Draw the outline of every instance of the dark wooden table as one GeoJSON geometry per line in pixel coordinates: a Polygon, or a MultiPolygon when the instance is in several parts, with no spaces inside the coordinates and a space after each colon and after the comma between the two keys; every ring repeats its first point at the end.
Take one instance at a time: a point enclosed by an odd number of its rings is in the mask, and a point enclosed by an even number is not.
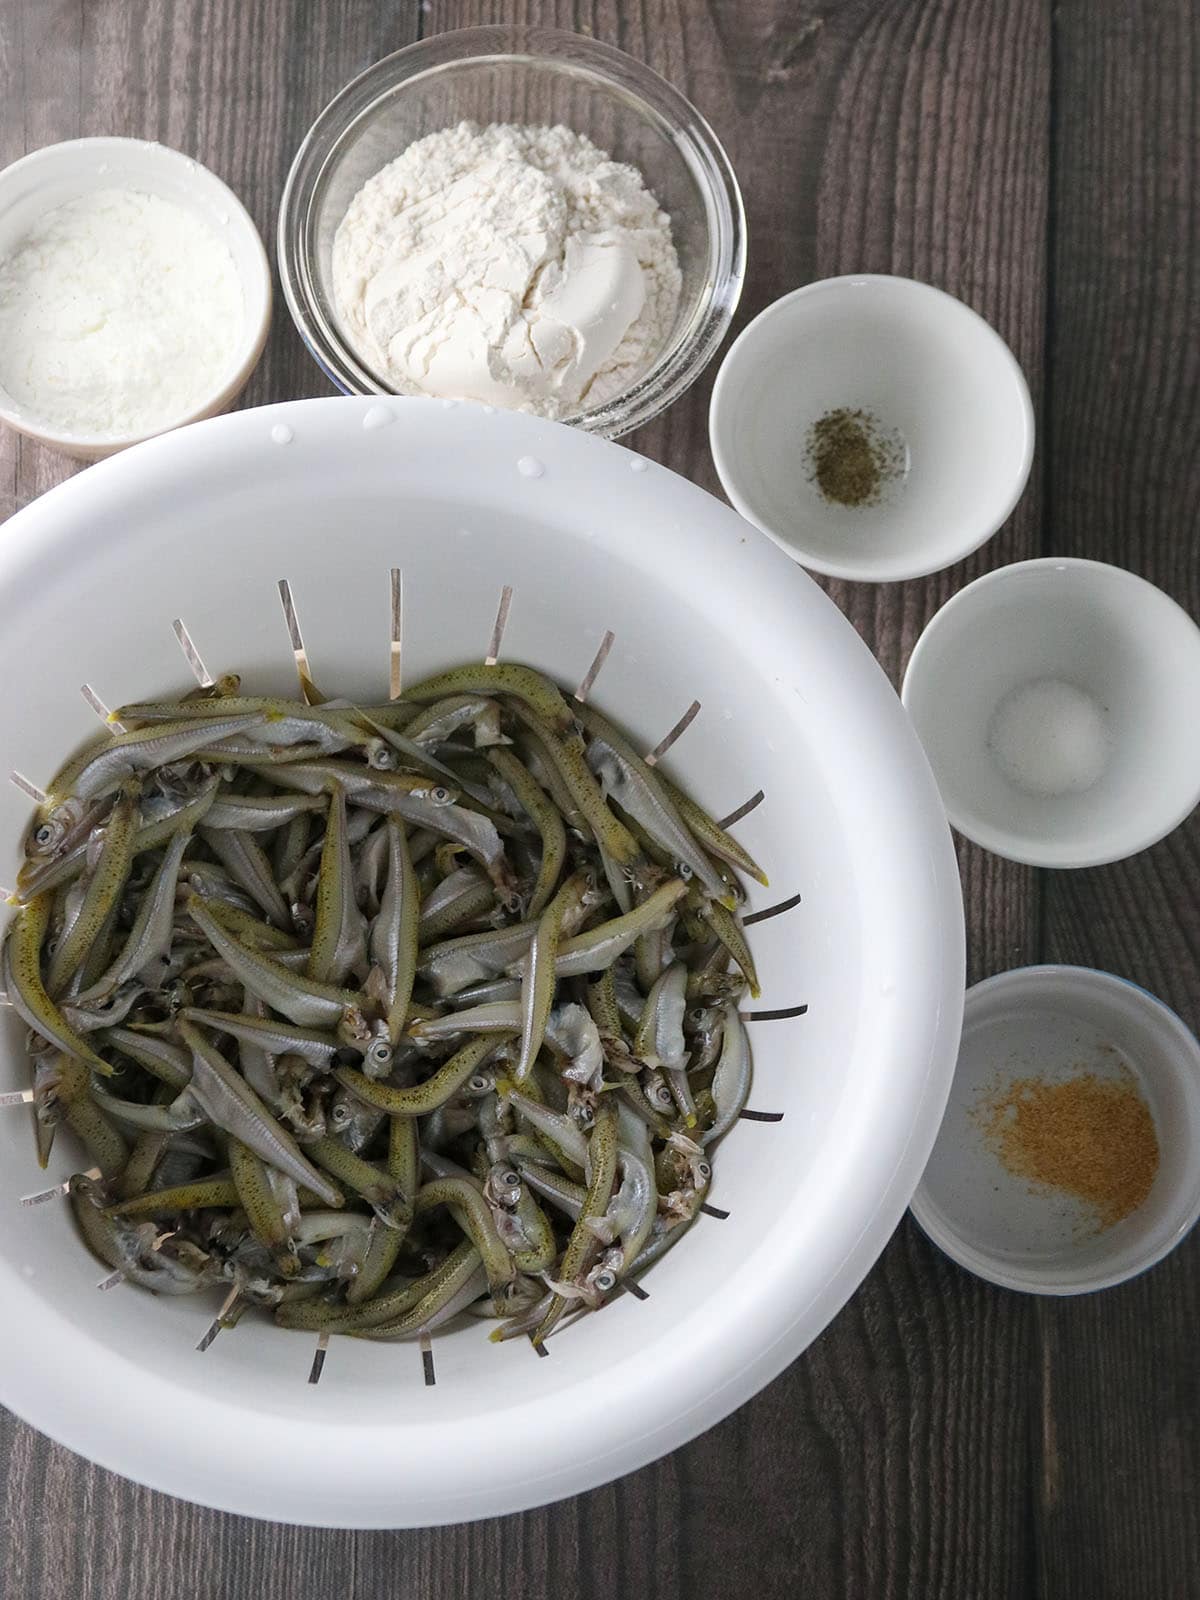
{"type": "MultiPolygon", "coordinates": [[[[1136,569],[1200,614],[1200,225],[1198,217],[1200,14],[1189,0],[596,0],[0,0],[0,162],[80,133],[156,137],[207,162],[243,196],[269,241],[288,161],[314,115],[354,73],[423,33],[501,19],[582,28],[647,60],[699,104],[726,143],[743,185],[752,247],[740,321],[795,284],[854,269],[913,274],[959,295],[998,326],[1025,367],[1039,412],[1039,447],[1029,491],[1004,531],[974,560],[926,582],[829,588],[895,679],[926,619],[965,580],[988,567],[1044,552],[1098,557],[1136,569]]],[[[682,1451],[607,1488],[521,1517],[416,1533],[314,1532],[197,1510],[96,1469],[0,1413],[0,1600],[163,1600],[186,1596],[300,1600],[522,1596],[524,1600],[827,1597],[957,1600],[1026,1596],[1167,1600],[1200,1595],[1200,1237],[1142,1279],[1097,1297],[1059,1303],[998,1292],[957,1271],[906,1223],[856,1297],[812,1348],[754,1402],[682,1451]]],[[[1195,819],[1142,858],[1093,872],[1036,873],[960,848],[973,977],[1040,959],[1095,964],[1138,979],[1195,1023],[1200,1019],[1200,828],[1195,819]]],[[[704,382],[633,443],[713,490],[704,382]]],[[[328,391],[281,307],[248,404],[328,391]]],[[[0,517],[40,494],[71,470],[62,459],[5,433],[0,439],[0,517]]]]}

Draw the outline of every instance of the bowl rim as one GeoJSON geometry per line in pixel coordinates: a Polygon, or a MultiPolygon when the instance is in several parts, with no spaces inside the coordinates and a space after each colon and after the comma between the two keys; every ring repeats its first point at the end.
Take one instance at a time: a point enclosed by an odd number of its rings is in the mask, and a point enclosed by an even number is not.
{"type": "MultiPolygon", "coordinates": [[[[1037,571],[1049,573],[1081,573],[1141,592],[1148,591],[1169,605],[1190,628],[1195,647],[1200,654],[1200,625],[1174,597],[1141,575],[1111,563],[1075,556],[1041,556],[1001,566],[981,575],[951,596],[930,618],[914,646],[900,684],[900,700],[911,716],[912,684],[921,678],[929,644],[946,615],[973,604],[983,589],[1012,582],[1037,571]]],[[[1126,843],[1117,849],[1088,850],[1079,843],[1055,846],[1048,842],[1041,844],[1009,830],[991,826],[943,799],[951,825],[966,838],[1003,859],[1034,867],[1070,870],[1111,864],[1128,858],[1158,843],[1184,822],[1200,802],[1200,790],[1188,802],[1174,808],[1164,819],[1130,832],[1126,843]]]]}
{"type": "Polygon", "coordinates": [[[1025,374],[1011,348],[992,324],[963,300],[932,284],[900,274],[852,273],[814,280],[791,290],[769,303],[743,328],[721,361],[710,400],[708,422],[710,448],[720,483],[731,504],[745,518],[806,569],[827,576],[862,582],[897,582],[927,576],[947,569],[980,549],[1006,522],[1026,489],[1033,459],[1036,427],[1032,402],[1025,374]],[[946,313],[970,320],[986,333],[1015,380],[1022,432],[1021,458],[1010,489],[996,501],[996,507],[953,548],[953,553],[933,559],[914,550],[907,559],[902,554],[887,563],[875,559],[833,559],[810,552],[798,540],[763,521],[741,489],[725,440],[736,413],[729,393],[739,361],[744,360],[749,336],[779,316],[784,316],[797,303],[883,286],[942,304],[946,313]]]}
{"type": "MultiPolygon", "coordinates": [[[[964,1270],[1000,1287],[1031,1294],[1062,1297],[1093,1293],[1132,1280],[1162,1260],[1183,1240],[1200,1219],[1200,1161],[1193,1164],[1191,1201],[1177,1230],[1124,1269],[1106,1271],[1099,1267],[1091,1276],[1067,1283],[1033,1266],[1023,1271],[965,1240],[943,1208],[935,1204],[923,1175],[910,1204],[911,1214],[929,1239],[964,1270]]],[[[1200,1039],[1171,1007],[1140,984],[1104,969],[1057,963],[1042,963],[1007,970],[982,980],[966,990],[963,1028],[987,1017],[993,1004],[1014,989],[1057,1000],[1085,991],[1118,992],[1127,1000],[1132,993],[1140,1013],[1167,1031],[1179,1047],[1171,1065],[1181,1077],[1187,1067],[1200,1079],[1200,1039]]]]}
{"type": "MultiPolygon", "coordinates": [[[[9,1295],[10,1317],[0,1327],[0,1396],[33,1425],[117,1472],[222,1509],[312,1525],[382,1527],[435,1524],[520,1510],[596,1486],[658,1457],[713,1425],[782,1371],[832,1318],[862,1281],[901,1218],[928,1158],[952,1079],[963,997],[963,909],[953,848],[931,772],[888,681],[849,623],[802,571],[745,535],[736,515],[706,491],[660,466],[634,473],[634,453],[543,419],[426,399],[390,401],[394,430],[364,424],[380,403],[329,397],[236,412],[152,440],[69,480],[15,515],[0,554],[0,604],[21,604],[41,583],[47,561],[108,519],[123,553],[141,545],[148,515],[185,482],[219,480],[225,495],[240,495],[248,474],[267,484],[294,472],[299,492],[331,463],[390,498],[430,471],[434,443],[462,463],[466,440],[492,429],[471,481],[534,486],[583,539],[580,481],[600,472],[618,510],[603,536],[623,558],[640,548],[647,493],[663,496],[680,521],[662,520],[663,538],[694,557],[703,550],[768,606],[772,635],[796,641],[797,657],[820,647],[844,663],[826,687],[821,726],[837,726],[839,707],[876,734],[873,755],[849,738],[826,747],[820,766],[871,839],[871,856],[882,868],[863,941],[873,966],[886,962],[892,978],[848,1032],[859,1060],[887,1073],[883,1099],[843,1098],[842,1142],[827,1151],[824,1171],[846,1204],[823,1256],[795,1279],[758,1287],[744,1309],[759,1321],[739,1346],[693,1312],[670,1396],[643,1408],[641,1398],[662,1396],[657,1374],[624,1361],[627,1406],[614,1408],[606,1385],[580,1376],[571,1387],[592,1434],[554,1433],[554,1448],[501,1483],[485,1459],[464,1485],[461,1454],[477,1437],[474,1417],[431,1425],[420,1412],[365,1432],[324,1403],[252,1414],[217,1390],[198,1396],[170,1374],[138,1367],[41,1297],[8,1256],[0,1258],[0,1291],[9,1295]],[[140,1405],[96,1404],[96,1373],[110,1375],[112,1395],[137,1379],[140,1405]],[[513,465],[531,449],[551,467],[541,478],[522,478],[513,465]],[[328,1473],[345,1491],[335,1500],[307,1468],[318,1450],[328,1473]],[[149,1431],[143,1414],[156,1408],[189,1426],[149,1431]],[[280,424],[294,435],[283,458],[263,448],[280,424]],[[449,1461],[458,1475],[456,1492],[444,1487],[449,1461]],[[412,1465],[414,1440],[432,1454],[412,1465]],[[809,626],[795,630],[797,608],[809,626]]],[[[554,1428],[535,1404],[521,1409],[536,1439],[554,1428]]],[[[710,561],[692,567],[691,588],[712,584],[710,561]]],[[[786,1226],[771,1235],[786,1248],[786,1226]]]]}
{"type": "Polygon", "coordinates": [[[377,60],[345,84],[317,115],[297,148],[287,174],[278,212],[277,253],[283,297],[299,334],[320,370],[342,393],[401,398],[370,372],[330,318],[322,314],[314,287],[308,213],[311,199],[344,138],[384,96],[432,73],[497,60],[535,60],[567,70],[578,66],[648,111],[655,121],[669,123],[703,198],[710,257],[701,301],[678,339],[619,396],[562,421],[580,429],[614,439],[651,421],[683,394],[706,368],[727,333],[742,292],[747,261],[747,233],[744,203],[732,162],[708,120],[680,90],[646,63],[611,44],[564,29],[502,24],[452,30],[415,41],[377,60]]]}
{"type": "Polygon", "coordinates": [[[208,189],[244,235],[255,263],[253,281],[234,263],[247,303],[248,333],[219,383],[185,415],[150,433],[96,434],[56,430],[8,405],[0,389],[0,422],[20,433],[70,455],[79,452],[85,459],[111,454],[208,417],[234,398],[250,377],[261,356],[269,330],[273,304],[271,270],[264,243],[252,216],[232,188],[204,163],[161,141],[114,135],[102,135],[63,140],[37,148],[0,169],[0,207],[9,179],[51,161],[61,161],[77,154],[81,166],[107,150],[135,147],[152,154],[151,159],[182,167],[188,180],[208,189]],[[252,294],[259,299],[257,319],[252,294]]]}

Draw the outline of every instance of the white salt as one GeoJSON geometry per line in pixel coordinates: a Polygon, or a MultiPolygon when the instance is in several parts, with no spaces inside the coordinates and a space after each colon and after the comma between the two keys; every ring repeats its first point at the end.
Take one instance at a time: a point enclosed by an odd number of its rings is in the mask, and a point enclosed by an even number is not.
{"type": "Polygon", "coordinates": [[[1111,739],[1105,714],[1093,698],[1070,683],[1055,679],[1040,679],[1016,687],[999,703],[992,717],[987,734],[988,747],[1004,776],[1015,786],[1029,794],[1044,797],[1086,792],[1100,778],[1108,761],[1111,739]]]}

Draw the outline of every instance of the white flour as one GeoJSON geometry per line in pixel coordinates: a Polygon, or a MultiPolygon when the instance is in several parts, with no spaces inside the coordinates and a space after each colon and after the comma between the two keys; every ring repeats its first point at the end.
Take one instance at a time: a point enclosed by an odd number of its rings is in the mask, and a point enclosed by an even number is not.
{"type": "Polygon", "coordinates": [[[45,214],[0,263],[0,384],[20,409],[56,430],[82,435],[117,437],[159,431],[194,411],[217,386],[233,360],[244,320],[243,295],[229,249],[197,216],[175,203],[131,190],[109,189],[88,193],[45,214]]]}
{"type": "Polygon", "coordinates": [[[587,139],[567,128],[463,123],[418,140],[361,187],[338,228],[333,251],[334,296],[351,342],[364,362],[395,391],[492,402],[555,417],[600,404],[627,387],[662,351],[673,329],[681,280],[669,220],[635,168],[614,162],[587,139]]]}

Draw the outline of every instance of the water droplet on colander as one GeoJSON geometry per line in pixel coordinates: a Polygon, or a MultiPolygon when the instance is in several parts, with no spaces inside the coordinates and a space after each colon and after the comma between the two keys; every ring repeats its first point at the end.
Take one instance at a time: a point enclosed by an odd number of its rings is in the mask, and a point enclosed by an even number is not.
{"type": "Polygon", "coordinates": [[[453,409],[458,405],[458,401],[453,398],[444,398],[442,402],[444,409],[453,409]]]}
{"type": "Polygon", "coordinates": [[[517,460],[517,469],[520,474],[529,478],[539,478],[545,474],[545,466],[538,458],[531,456],[523,456],[517,460]]]}
{"type": "Polygon", "coordinates": [[[362,425],[364,431],[372,431],[385,426],[393,420],[394,413],[387,406],[380,404],[376,404],[369,407],[363,416],[362,425]]]}
{"type": "Polygon", "coordinates": [[[648,462],[643,458],[635,456],[630,461],[630,470],[635,473],[642,473],[646,471],[648,467],[648,462]]]}
{"type": "Polygon", "coordinates": [[[496,412],[496,406],[489,404],[484,404],[482,408],[485,415],[494,415],[496,412]]]}
{"type": "Polygon", "coordinates": [[[278,445],[285,445],[293,441],[294,435],[292,428],[285,423],[276,423],[271,427],[270,434],[271,441],[278,445]]]}

